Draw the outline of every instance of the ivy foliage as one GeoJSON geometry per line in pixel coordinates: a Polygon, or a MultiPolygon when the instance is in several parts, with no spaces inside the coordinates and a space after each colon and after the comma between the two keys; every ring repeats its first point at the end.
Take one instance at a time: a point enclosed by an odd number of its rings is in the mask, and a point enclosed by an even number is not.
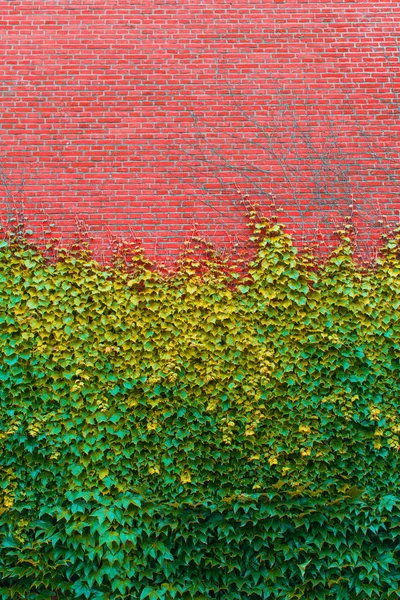
{"type": "Polygon", "coordinates": [[[102,268],[85,254],[64,254],[52,265],[30,246],[2,241],[0,249],[0,503],[0,598],[34,599],[44,598],[133,599],[188,599],[253,600],[261,598],[310,599],[400,598],[399,550],[400,350],[400,235],[388,241],[375,265],[365,270],[352,257],[351,241],[344,235],[341,245],[318,267],[307,254],[298,257],[290,239],[277,224],[260,221],[254,223],[257,251],[246,276],[214,259],[202,265],[187,252],[177,272],[169,276],[152,269],[138,252],[129,268],[118,262],[113,268],[102,268]]]}

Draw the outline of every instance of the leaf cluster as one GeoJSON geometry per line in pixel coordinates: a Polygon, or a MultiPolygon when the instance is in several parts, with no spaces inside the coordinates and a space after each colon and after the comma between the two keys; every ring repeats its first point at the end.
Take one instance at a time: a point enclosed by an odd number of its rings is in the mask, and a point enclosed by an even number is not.
{"type": "Polygon", "coordinates": [[[186,255],[177,273],[166,275],[152,269],[138,254],[130,267],[101,268],[86,254],[64,253],[51,265],[29,245],[1,242],[0,260],[0,598],[43,598],[134,599],[306,599],[399,598],[399,531],[400,257],[398,236],[388,241],[376,265],[365,270],[353,259],[350,239],[345,238],[324,264],[317,266],[311,256],[298,256],[291,240],[277,224],[260,221],[253,226],[257,252],[245,276],[210,259],[201,273],[195,260],[186,255]]]}

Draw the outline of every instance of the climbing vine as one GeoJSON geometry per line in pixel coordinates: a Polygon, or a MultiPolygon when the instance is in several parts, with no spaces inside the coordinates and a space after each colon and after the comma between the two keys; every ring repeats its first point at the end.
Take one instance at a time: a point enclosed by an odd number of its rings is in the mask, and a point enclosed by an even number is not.
{"type": "Polygon", "coordinates": [[[197,260],[187,250],[174,274],[157,271],[135,250],[128,265],[120,258],[113,267],[101,267],[84,252],[62,252],[54,263],[23,241],[3,240],[0,244],[0,594],[1,598],[173,599],[253,600],[260,598],[380,598],[400,597],[399,549],[400,351],[400,236],[397,232],[386,243],[376,264],[366,269],[353,259],[351,241],[344,229],[340,246],[320,265],[308,254],[299,255],[279,224],[253,218],[255,254],[246,271],[215,256],[197,260]]]}

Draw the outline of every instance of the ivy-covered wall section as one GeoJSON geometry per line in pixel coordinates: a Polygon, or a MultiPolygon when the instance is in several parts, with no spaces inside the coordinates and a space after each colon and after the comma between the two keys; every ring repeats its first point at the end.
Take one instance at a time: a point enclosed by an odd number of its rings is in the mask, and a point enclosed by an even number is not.
{"type": "Polygon", "coordinates": [[[1,506],[0,511],[0,597],[22,599],[62,598],[117,599],[188,599],[253,600],[261,598],[305,599],[399,598],[399,528],[400,267],[399,236],[391,238],[374,266],[364,269],[353,260],[350,240],[346,237],[325,263],[316,266],[308,255],[299,256],[278,224],[255,221],[256,255],[246,276],[214,259],[198,262],[187,252],[177,273],[166,275],[151,269],[137,252],[130,267],[100,268],[89,256],[65,253],[52,265],[30,246],[3,241],[0,250],[0,381],[1,506]]]}

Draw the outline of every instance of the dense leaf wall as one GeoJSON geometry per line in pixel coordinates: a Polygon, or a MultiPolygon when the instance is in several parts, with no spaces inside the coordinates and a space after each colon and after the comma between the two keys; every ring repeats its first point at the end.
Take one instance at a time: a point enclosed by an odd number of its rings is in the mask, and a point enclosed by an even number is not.
{"type": "Polygon", "coordinates": [[[163,275],[151,269],[137,253],[130,268],[100,269],[88,256],[64,254],[52,265],[30,247],[3,242],[0,251],[0,381],[1,425],[0,598],[44,598],[153,599],[362,598],[399,598],[399,505],[400,269],[398,237],[389,241],[376,265],[364,270],[352,260],[350,241],[344,236],[342,245],[318,268],[307,254],[300,258],[277,224],[256,223],[257,254],[245,278],[213,259],[200,266],[188,251],[177,274],[163,275]]]}

